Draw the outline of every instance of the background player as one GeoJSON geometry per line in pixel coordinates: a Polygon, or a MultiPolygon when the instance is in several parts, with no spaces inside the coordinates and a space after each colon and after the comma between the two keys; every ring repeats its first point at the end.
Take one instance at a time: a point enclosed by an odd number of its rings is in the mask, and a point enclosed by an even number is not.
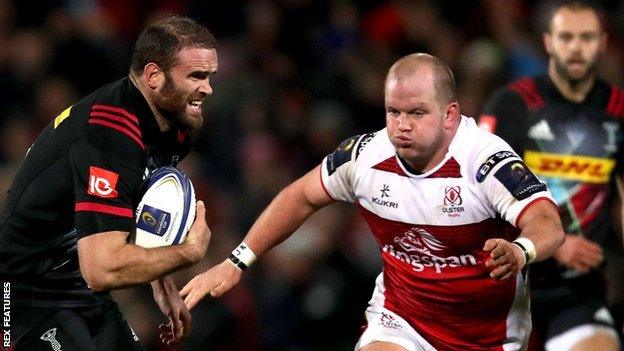
{"type": "Polygon", "coordinates": [[[30,149],[11,187],[0,226],[0,276],[12,285],[12,336],[17,350],[47,350],[55,345],[64,350],[118,350],[141,349],[141,345],[110,297],[109,290],[151,282],[157,303],[170,320],[170,329],[163,328],[165,342],[177,341],[189,332],[190,316],[170,279],[159,278],[177,269],[189,266],[203,257],[210,239],[210,232],[205,221],[205,208],[200,200],[197,205],[197,217],[184,243],[176,246],[148,249],[127,243],[128,234],[135,226],[133,211],[140,199],[139,188],[148,170],[167,165],[176,165],[188,152],[190,145],[188,133],[202,127],[202,100],[212,93],[209,79],[218,67],[214,38],[208,30],[187,18],[172,16],[148,26],[137,40],[129,76],[107,85],[67,108],[47,126],[30,149]]]}
{"type": "MultiPolygon", "coordinates": [[[[487,104],[480,120],[481,126],[495,132],[509,142],[535,174],[546,180],[559,208],[567,235],[565,242],[552,258],[531,268],[532,308],[535,329],[545,341],[546,350],[619,350],[618,339],[605,300],[605,286],[601,273],[605,252],[601,246],[614,238],[614,226],[609,220],[609,194],[622,159],[622,134],[621,123],[624,107],[624,91],[595,77],[598,60],[606,45],[606,35],[602,27],[598,11],[587,3],[579,1],[569,1],[558,4],[550,15],[547,32],[543,36],[546,50],[550,56],[547,75],[515,81],[495,94],[487,104]]],[[[612,245],[619,249],[622,245],[612,245]]]]}
{"type": "Polygon", "coordinates": [[[355,348],[364,350],[467,349],[493,350],[501,348],[519,350],[526,344],[530,327],[524,278],[520,271],[531,261],[545,259],[557,249],[563,240],[563,234],[555,208],[549,201],[548,191],[502,140],[478,129],[474,120],[460,115],[453,78],[449,68],[438,58],[424,54],[413,54],[400,59],[389,69],[385,86],[386,130],[347,139],[317,167],[282,191],[267,208],[229,259],[190,281],[181,292],[188,307],[192,308],[206,293],[218,297],[238,283],[243,270],[260,255],[290,236],[312,213],[337,200],[355,202],[375,235],[384,261],[384,269],[377,279],[375,292],[366,313],[368,325],[355,348]]]}

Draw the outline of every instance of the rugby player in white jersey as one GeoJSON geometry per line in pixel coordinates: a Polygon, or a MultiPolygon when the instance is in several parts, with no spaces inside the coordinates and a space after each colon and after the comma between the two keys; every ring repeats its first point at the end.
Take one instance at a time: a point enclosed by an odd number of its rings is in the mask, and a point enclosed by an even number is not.
{"type": "Polygon", "coordinates": [[[384,265],[366,312],[367,326],[355,348],[366,351],[423,350],[521,350],[526,347],[531,326],[525,269],[529,263],[547,258],[563,243],[564,235],[556,208],[546,187],[524,165],[522,161],[503,140],[478,128],[473,119],[461,115],[455,95],[455,86],[451,70],[438,58],[425,54],[413,54],[402,58],[390,68],[385,85],[386,128],[377,132],[347,139],[316,168],[283,190],[260,216],[243,241],[225,261],[191,280],[181,291],[189,310],[207,293],[217,298],[237,284],[243,272],[257,257],[286,239],[315,211],[335,201],[355,202],[379,244],[384,265]]]}

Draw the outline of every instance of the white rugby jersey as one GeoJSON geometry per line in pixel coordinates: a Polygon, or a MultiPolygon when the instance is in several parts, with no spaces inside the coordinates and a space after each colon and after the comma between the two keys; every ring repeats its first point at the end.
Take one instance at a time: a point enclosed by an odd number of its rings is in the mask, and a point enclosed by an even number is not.
{"type": "Polygon", "coordinates": [[[520,216],[533,203],[542,199],[552,200],[547,188],[524,165],[522,161],[502,139],[478,128],[472,118],[462,116],[458,130],[443,161],[428,173],[416,174],[398,158],[385,129],[369,134],[349,138],[322,161],[321,180],[326,191],[333,199],[356,203],[380,247],[383,260],[384,307],[400,315],[439,350],[501,350],[514,349],[524,341],[530,331],[530,316],[525,278],[520,274],[514,279],[494,281],[484,263],[490,255],[481,249],[487,239],[499,237],[512,241],[520,233],[514,226],[520,216]]]}

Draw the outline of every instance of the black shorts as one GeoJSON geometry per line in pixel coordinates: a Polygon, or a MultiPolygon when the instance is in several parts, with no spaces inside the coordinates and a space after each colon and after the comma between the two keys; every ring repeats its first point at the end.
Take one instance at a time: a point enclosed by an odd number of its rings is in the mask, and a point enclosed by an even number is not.
{"type": "Polygon", "coordinates": [[[14,318],[11,324],[11,333],[14,338],[14,351],[29,350],[35,350],[91,351],[144,350],[137,337],[121,314],[116,303],[111,301],[99,306],[84,308],[47,309],[16,309],[12,311],[14,318]]]}
{"type": "Polygon", "coordinates": [[[575,327],[588,324],[599,325],[614,328],[614,323],[603,299],[595,298],[582,300],[575,296],[569,295],[550,299],[538,298],[531,299],[531,308],[533,324],[533,328],[538,334],[542,340],[546,341],[575,327]]]}

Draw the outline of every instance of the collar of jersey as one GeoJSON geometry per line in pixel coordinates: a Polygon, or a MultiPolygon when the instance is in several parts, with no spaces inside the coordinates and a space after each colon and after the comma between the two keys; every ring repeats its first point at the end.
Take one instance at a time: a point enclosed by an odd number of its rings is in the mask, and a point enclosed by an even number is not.
{"type": "Polygon", "coordinates": [[[160,131],[154,115],[145,98],[134,84],[127,78],[126,78],[129,94],[134,105],[135,111],[140,123],[140,127],[143,139],[146,144],[152,144],[159,141],[163,133],[160,131]]]}

